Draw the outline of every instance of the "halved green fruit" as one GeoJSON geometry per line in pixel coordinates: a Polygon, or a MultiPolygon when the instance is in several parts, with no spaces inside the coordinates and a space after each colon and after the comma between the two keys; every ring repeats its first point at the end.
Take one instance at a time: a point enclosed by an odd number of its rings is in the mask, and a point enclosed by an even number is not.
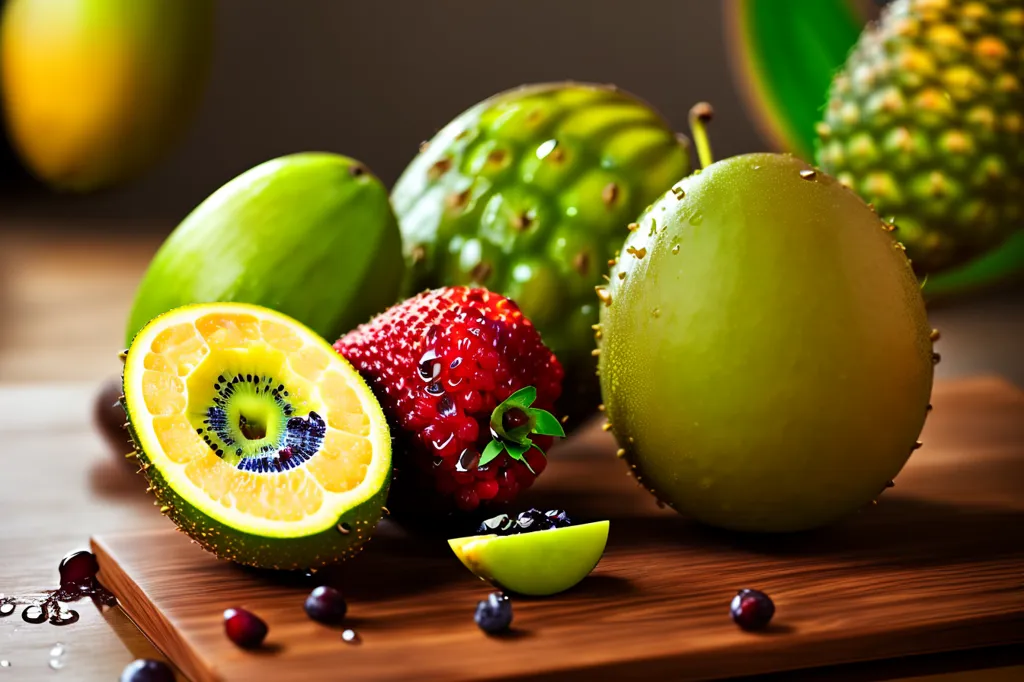
{"type": "Polygon", "coordinates": [[[354,553],[369,538],[380,517],[390,481],[391,457],[389,430],[378,402],[357,372],[319,336],[291,318],[262,307],[236,303],[212,303],[177,308],[149,322],[135,338],[125,357],[123,402],[140,464],[162,511],[199,544],[219,556],[242,564],[279,569],[314,568],[339,561],[354,553]]]}
{"type": "Polygon", "coordinates": [[[609,520],[561,528],[506,536],[482,535],[450,539],[449,544],[462,563],[474,574],[498,587],[525,595],[536,596],[548,596],[570,589],[590,574],[597,565],[605,549],[609,530],[609,520]]]}

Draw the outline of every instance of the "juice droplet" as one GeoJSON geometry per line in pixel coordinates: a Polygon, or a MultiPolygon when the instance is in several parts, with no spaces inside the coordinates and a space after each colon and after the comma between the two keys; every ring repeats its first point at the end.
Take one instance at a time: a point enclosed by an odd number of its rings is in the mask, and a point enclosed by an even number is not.
{"type": "Polygon", "coordinates": [[[351,629],[347,629],[343,631],[342,636],[343,641],[352,644],[359,644],[360,638],[357,632],[351,629]]]}

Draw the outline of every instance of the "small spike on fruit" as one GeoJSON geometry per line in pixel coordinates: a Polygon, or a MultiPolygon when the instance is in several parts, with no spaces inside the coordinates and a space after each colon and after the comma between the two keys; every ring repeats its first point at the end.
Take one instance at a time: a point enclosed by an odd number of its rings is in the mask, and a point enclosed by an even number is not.
{"type": "Polygon", "coordinates": [[[930,340],[934,342],[939,340],[941,335],[939,329],[932,329],[930,333],[930,340]]]}

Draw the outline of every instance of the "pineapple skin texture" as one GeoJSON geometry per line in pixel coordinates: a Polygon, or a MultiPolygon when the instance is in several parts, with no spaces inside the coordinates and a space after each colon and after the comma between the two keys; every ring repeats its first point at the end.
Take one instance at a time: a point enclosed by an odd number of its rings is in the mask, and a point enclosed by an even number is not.
{"type": "Polygon", "coordinates": [[[1024,210],[1024,0],[896,0],[885,9],[879,21],[865,31],[832,85],[819,132],[818,164],[873,205],[880,215],[894,220],[898,227],[894,236],[904,244],[918,276],[944,271],[996,247],[1023,224],[1024,210]]]}

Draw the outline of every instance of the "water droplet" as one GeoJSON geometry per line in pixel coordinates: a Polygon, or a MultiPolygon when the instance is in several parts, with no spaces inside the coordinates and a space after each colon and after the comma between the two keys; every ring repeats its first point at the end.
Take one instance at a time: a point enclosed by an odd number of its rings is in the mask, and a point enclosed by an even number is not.
{"type": "Polygon", "coordinates": [[[699,226],[704,220],[704,215],[698,213],[693,216],[689,219],[689,224],[693,226],[699,226]]]}
{"type": "Polygon", "coordinates": [[[659,318],[661,313],[660,308],[655,307],[652,311],[652,316],[655,318],[659,318]]]}
{"type": "Polygon", "coordinates": [[[545,159],[558,145],[558,141],[554,139],[551,139],[539,145],[536,151],[536,157],[539,159],[545,159]]]}
{"type": "Polygon", "coordinates": [[[351,629],[347,629],[343,631],[342,636],[343,641],[352,644],[360,643],[359,642],[360,639],[358,633],[351,629]]]}
{"type": "Polygon", "coordinates": [[[816,176],[816,172],[812,169],[804,169],[799,172],[799,176],[803,179],[808,180],[813,180],[816,176]]]}
{"type": "Polygon", "coordinates": [[[677,244],[672,247],[671,252],[674,255],[679,253],[680,249],[680,245],[677,244]]]}
{"type": "Polygon", "coordinates": [[[0,617],[5,617],[11,615],[16,609],[16,605],[14,600],[9,598],[0,598],[0,617]]]}
{"type": "Polygon", "coordinates": [[[760,166],[759,165],[755,165],[751,168],[754,170],[759,170],[760,168],[760,166]]]}
{"type": "Polygon", "coordinates": [[[418,365],[418,373],[421,380],[428,383],[434,381],[439,375],[441,371],[440,363],[436,362],[438,356],[436,352],[432,350],[427,350],[420,359],[418,365]]]}
{"type": "Polygon", "coordinates": [[[6,660],[0,660],[0,667],[2,667],[6,668],[11,666],[11,665],[10,661],[6,660]]]}
{"type": "Polygon", "coordinates": [[[58,670],[64,668],[64,663],[58,658],[51,658],[49,661],[49,666],[51,669],[58,670]]]}
{"type": "Polygon", "coordinates": [[[58,657],[62,656],[65,652],[65,646],[61,643],[57,643],[50,649],[50,657],[58,657]]]}
{"type": "Polygon", "coordinates": [[[474,470],[478,467],[480,456],[479,452],[471,448],[466,448],[460,455],[456,465],[456,471],[461,472],[466,472],[474,470]]]}

